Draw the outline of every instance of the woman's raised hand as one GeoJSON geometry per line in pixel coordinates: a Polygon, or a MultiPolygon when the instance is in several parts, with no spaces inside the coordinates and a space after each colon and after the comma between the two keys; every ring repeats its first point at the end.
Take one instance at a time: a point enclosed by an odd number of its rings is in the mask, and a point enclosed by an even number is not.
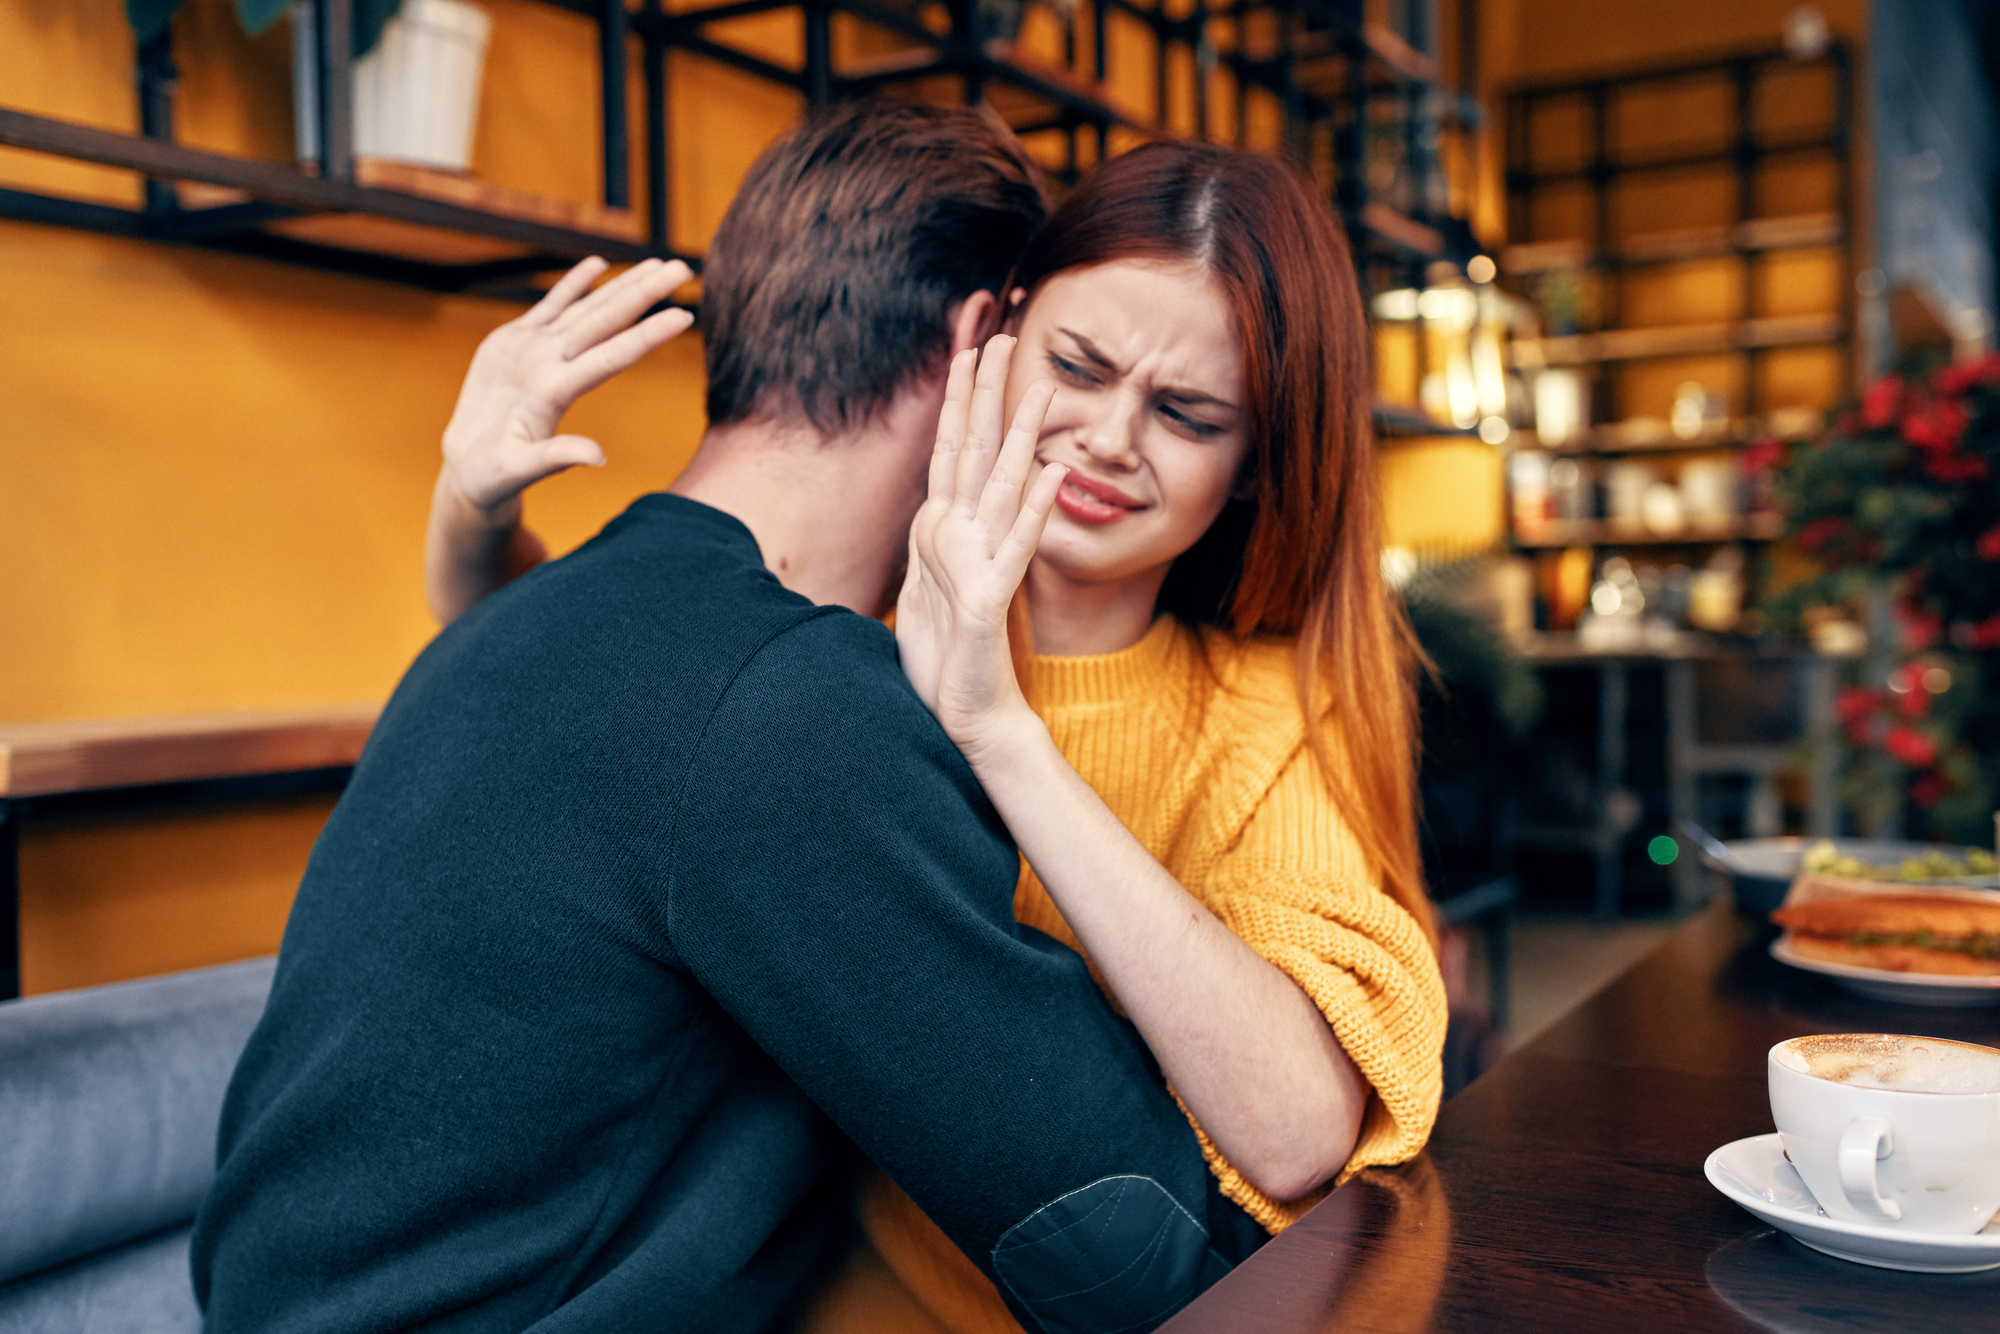
{"type": "Polygon", "coordinates": [[[928,496],[911,527],[909,566],[897,606],[896,632],[902,664],[918,693],[956,743],[969,752],[979,747],[990,729],[1028,711],[1014,671],[1007,636],[1008,611],[1037,546],[1067,469],[1060,465],[1035,467],[1035,448],[1055,387],[1041,379],[1029,387],[1004,435],[1004,391],[1016,339],[1001,334],[988,343],[983,357],[969,349],[952,360],[929,476],[928,496]]]}
{"type": "Polygon", "coordinates": [[[609,266],[594,256],[575,265],[531,310],[489,334],[477,350],[443,439],[444,481],[476,509],[488,513],[510,502],[534,482],[573,466],[602,464],[605,455],[596,442],[581,436],[555,434],[562,416],[580,396],[628,368],[690,327],[693,317],[683,310],[665,310],[634,324],[641,314],[690,280],[690,268],[681,261],[646,260],[593,292],[591,285],[609,266]]]}

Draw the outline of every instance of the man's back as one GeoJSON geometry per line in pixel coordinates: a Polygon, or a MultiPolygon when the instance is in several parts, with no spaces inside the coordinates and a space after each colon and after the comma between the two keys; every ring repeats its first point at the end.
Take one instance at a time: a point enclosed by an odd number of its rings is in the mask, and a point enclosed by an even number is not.
{"type": "Polygon", "coordinates": [[[1006,1290],[1019,1315],[1041,1310],[1072,1327],[1150,1324],[1193,1295],[1262,1239],[1260,1230],[1216,1192],[1193,1136],[1132,1029],[1110,1013],[1077,955],[1012,923],[1016,855],[962,759],[903,681],[889,634],[873,621],[788,594],[764,568],[749,530],[719,511],[673,496],[643,498],[595,541],[481,605],[424,652],[394,696],[313,856],[289,925],[270,1006],[240,1065],[223,1115],[217,1182],[196,1224],[195,1284],[213,1330],[757,1328],[776,1318],[819,1252],[831,1212],[815,1194],[837,1139],[815,1105],[874,1159],[1006,1290]]]}
{"type": "MultiPolygon", "coordinates": [[[[590,547],[495,598],[440,637],[405,678],[314,853],[290,922],[271,1006],[233,1084],[221,1135],[221,1178],[202,1215],[196,1266],[214,1328],[398,1327],[428,1321],[522,1328],[584,1288],[600,1286],[592,1327],[618,1327],[608,1305],[659,1326],[700,1326],[708,1314],[754,1329],[811,1260],[824,1223],[813,1209],[784,1225],[820,1178],[834,1134],[823,1118],[690,977],[666,926],[669,830],[702,730],[737,671],[774,637],[829,616],[778,586],[735,521],[683,500],[644,499],[590,547]]],[[[880,673],[882,665],[854,652],[829,655],[828,672],[880,673]]]]}

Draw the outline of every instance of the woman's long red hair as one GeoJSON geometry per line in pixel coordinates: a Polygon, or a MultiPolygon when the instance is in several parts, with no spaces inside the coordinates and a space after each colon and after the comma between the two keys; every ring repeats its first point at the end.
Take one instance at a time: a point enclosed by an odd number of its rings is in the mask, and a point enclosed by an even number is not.
{"type": "Polygon", "coordinates": [[[1216,280],[1237,320],[1243,348],[1254,496],[1228,505],[1208,532],[1175,562],[1161,593],[1160,608],[1192,624],[1216,625],[1239,640],[1258,634],[1297,636],[1296,682],[1310,744],[1340,812],[1389,893],[1432,933],[1415,827],[1415,640],[1381,573],[1379,497],[1374,473],[1368,341],[1357,278],[1344,237],[1328,209],[1296,174],[1274,158],[1208,144],[1170,141],[1148,144],[1101,165],[1074,190],[1034,241],[1010,285],[1030,294],[1056,273],[1123,259],[1153,259],[1197,263],[1216,280]]]}

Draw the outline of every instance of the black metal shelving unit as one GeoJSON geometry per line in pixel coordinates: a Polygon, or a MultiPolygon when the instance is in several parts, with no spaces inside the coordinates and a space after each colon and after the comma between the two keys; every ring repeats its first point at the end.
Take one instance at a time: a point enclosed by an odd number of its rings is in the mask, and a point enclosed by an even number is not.
{"type": "Polygon", "coordinates": [[[1361,0],[1087,0],[1067,18],[1061,60],[1037,60],[1011,41],[1023,7],[1004,0],[740,0],[672,13],[654,0],[543,0],[589,18],[598,26],[602,204],[631,218],[629,234],[579,229],[369,183],[358,177],[351,136],[350,0],[314,0],[320,171],[192,149],[174,141],[173,97],[177,76],[169,37],[147,44],[138,52],[139,133],[120,133],[0,107],[0,144],[136,171],[147,179],[141,208],[121,208],[24,190],[0,190],[0,216],[239,252],[441,290],[521,297],[533,295],[531,278],[593,253],[618,262],[677,255],[671,244],[667,112],[668,52],[677,50],[791,88],[810,106],[880,90],[993,104],[1023,136],[1061,134],[1065,144],[1055,175],[1067,181],[1114,149],[1113,135],[1162,135],[1172,62],[1192,60],[1193,132],[1209,138],[1215,80],[1226,73],[1234,89],[1239,139],[1254,90],[1274,95],[1283,112],[1285,151],[1313,169],[1351,232],[1367,279],[1401,283],[1436,259],[1466,260],[1476,248],[1468,229],[1422,197],[1388,197],[1370,186],[1370,163],[1401,155],[1397,180],[1435,178],[1437,138],[1446,124],[1475,125],[1480,113],[1470,97],[1443,89],[1435,59],[1384,27],[1363,22],[1361,0]],[[502,243],[512,253],[467,264],[379,253],[285,235],[271,229],[295,218],[345,214],[502,243]],[[1104,79],[1114,14],[1145,26],[1154,46],[1151,113],[1118,106],[1104,79]],[[717,25],[776,10],[800,14],[805,58],[792,69],[730,43],[717,25]],[[886,34],[904,50],[843,64],[835,60],[832,32],[836,14],[886,34]],[[634,43],[644,86],[642,125],[628,124],[626,72],[634,43]],[[181,182],[236,192],[231,202],[189,208],[181,182]],[[640,138],[638,189],[629,166],[635,128],[640,138]]]}
{"type": "MultiPolygon", "coordinates": [[[[1836,39],[1817,52],[1801,54],[1771,45],[1519,86],[1502,94],[1508,135],[1506,174],[1510,245],[1501,257],[1502,274],[1519,286],[1564,269],[1596,285],[1596,326],[1514,346],[1545,366],[1574,368],[1590,377],[1596,422],[1565,442],[1519,437],[1528,446],[1584,459],[1735,454],[1757,439],[1809,430],[1782,426],[1761,392],[1760,364],[1776,349],[1822,347],[1846,353],[1853,337],[1854,60],[1836,39]],[[1728,357],[1740,368],[1741,394],[1727,418],[1684,437],[1636,420],[1618,392],[1622,366],[1697,357],[1728,357]],[[1625,326],[1627,280],[1669,266],[1704,261],[1733,265],[1733,311],[1713,322],[1659,327],[1625,326]],[[1622,182],[1666,177],[1728,191],[1728,221],[1706,227],[1648,233],[1618,226],[1616,193],[1622,182]],[[1635,96],[1706,88],[1727,103],[1722,134],[1634,148],[1620,147],[1618,129],[1635,96]],[[1760,273],[1774,255],[1831,250],[1839,259],[1836,309],[1773,315],[1760,294],[1760,273]],[[1831,206],[1808,214],[1785,209],[1759,188],[1768,165],[1804,161],[1831,165],[1831,206]],[[1773,129],[1761,115],[1774,80],[1802,70],[1823,78],[1825,97],[1813,122],[1773,129]],[[1582,191],[1582,235],[1537,236],[1536,200],[1555,190],[1582,191]],[[1536,136],[1537,117],[1568,110],[1585,151],[1551,159],[1536,136]]],[[[1786,748],[1703,739],[1696,712],[1695,673],[1784,658],[1698,637],[1672,647],[1591,651],[1557,638],[1543,645],[1541,668],[1596,678],[1591,818],[1526,822],[1515,831],[1521,847],[1593,858],[1597,914],[1607,922],[1619,915],[1623,882],[1644,833],[1678,833],[1675,820],[1698,818],[1698,779],[1717,774],[1765,784],[1786,748]],[[1630,778],[1628,759],[1647,776],[1630,778]]],[[[1753,552],[1781,536],[1782,520],[1773,512],[1753,512],[1660,534],[1602,517],[1547,522],[1524,534],[1517,522],[1509,483],[1510,540],[1517,554],[1548,559],[1564,547],[1589,548],[1594,570],[1606,554],[1691,564],[1727,544],[1753,552]]],[[[1809,734],[1830,719],[1828,665],[1805,658],[1804,730],[1809,734]]],[[[1681,849],[1668,876],[1677,908],[1693,906],[1700,886],[1691,850],[1681,849]]],[[[1831,775],[1813,764],[1808,829],[1831,833],[1831,775]]],[[[1581,712],[1569,720],[1571,745],[1584,732],[1581,712]]]]}
{"type": "Polygon", "coordinates": [[[1597,281],[1600,331],[1546,342],[1549,364],[1578,365],[1596,371],[1594,402],[1614,421],[1622,414],[1611,373],[1619,361],[1733,352],[1745,362],[1741,417],[1760,413],[1757,363],[1770,348],[1824,343],[1846,348],[1853,330],[1853,287],[1842,282],[1840,308],[1811,320],[1768,319],[1760,307],[1757,276],[1767,256],[1789,249],[1848,248],[1852,233],[1854,74],[1851,54],[1842,43],[1831,40],[1822,52],[1801,56],[1774,45],[1679,62],[1517,87],[1507,91],[1509,247],[1503,268],[1517,277],[1543,267],[1568,266],[1590,274],[1597,281]],[[1737,260],[1737,314],[1725,328],[1621,330],[1621,278],[1640,269],[1704,258],[1737,260]],[[1701,174],[1724,175],[1733,194],[1731,226],[1621,238],[1614,216],[1614,189],[1634,177],[1701,174]],[[1722,140],[1642,153],[1619,152],[1614,129],[1624,100],[1636,94],[1707,84],[1728,90],[1730,127],[1722,140]],[[1791,218],[1764,212],[1758,190],[1761,169],[1774,162],[1816,158],[1832,163],[1835,175],[1833,211],[1791,218]],[[1829,94],[1820,125],[1779,132],[1759,127],[1760,102],[1773,77],[1810,68],[1828,71],[1829,94]],[[1546,191],[1580,185],[1589,191],[1587,238],[1538,246],[1535,235],[1535,200],[1546,191]],[[1535,150],[1536,115],[1566,104],[1581,106],[1589,156],[1581,161],[1547,162],[1535,150]]]}

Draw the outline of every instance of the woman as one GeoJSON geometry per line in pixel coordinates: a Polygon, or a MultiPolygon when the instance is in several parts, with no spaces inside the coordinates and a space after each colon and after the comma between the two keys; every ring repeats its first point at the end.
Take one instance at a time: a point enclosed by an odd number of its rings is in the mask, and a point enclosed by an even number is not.
{"type": "MultiPolygon", "coordinates": [[[[1145,1038],[1193,1121],[1225,1192],[1273,1232],[1301,1214],[1329,1181],[1418,1152],[1436,1111],[1445,1008],[1414,842],[1409,636],[1379,576],[1365,331],[1353,269],[1329,212],[1275,160],[1204,145],[1160,143],[1107,162],[1070,196],[1022,261],[1005,324],[975,375],[970,353],[955,362],[926,504],[916,523],[896,627],[906,671],[982,780],[1024,852],[1016,917],[1080,950],[1145,1038]]],[[[877,1173],[860,1192],[866,1242],[824,1292],[808,1325],[816,1330],[1015,1330],[998,1293],[895,1186],[877,1173]]],[[[635,314],[679,274],[635,272],[604,289],[635,314]]],[[[622,338],[621,363],[679,331],[658,316],[622,338]]],[[[443,515],[433,524],[433,575],[471,563],[439,538],[443,515]]],[[[585,290],[596,271],[580,266],[551,299],[585,290]]]]}
{"type": "MultiPolygon", "coordinates": [[[[1330,1180],[1416,1154],[1436,1112],[1444,1013],[1414,837],[1409,635],[1380,578],[1364,326],[1351,261],[1326,209],[1275,160],[1205,145],[1161,142],[1103,165],[1057,211],[1018,271],[1007,327],[975,374],[970,353],[954,363],[927,502],[916,523],[896,628],[906,672],[974,768],[1023,851],[1016,917],[1079,948],[1147,1041],[1194,1123],[1226,1193],[1273,1232],[1299,1216],[1330,1180]]],[[[887,1179],[875,1173],[861,1190],[866,1246],[821,1298],[811,1329],[1014,1330],[992,1287],[887,1179]]]]}

